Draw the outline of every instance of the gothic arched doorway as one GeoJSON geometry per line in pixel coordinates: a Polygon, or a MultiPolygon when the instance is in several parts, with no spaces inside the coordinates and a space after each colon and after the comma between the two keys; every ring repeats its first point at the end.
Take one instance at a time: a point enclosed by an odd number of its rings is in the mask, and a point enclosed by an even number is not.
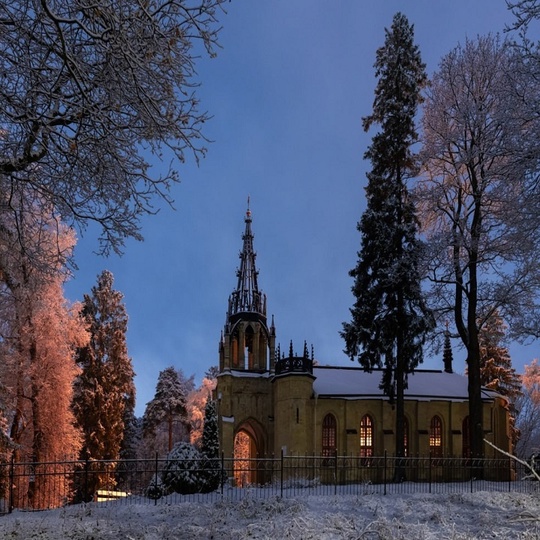
{"type": "Polygon", "coordinates": [[[237,431],[234,440],[233,454],[234,460],[234,473],[235,485],[239,487],[244,487],[248,485],[260,483],[264,480],[261,476],[260,465],[257,458],[261,458],[264,453],[264,434],[261,426],[253,420],[248,420],[241,425],[237,431]]]}

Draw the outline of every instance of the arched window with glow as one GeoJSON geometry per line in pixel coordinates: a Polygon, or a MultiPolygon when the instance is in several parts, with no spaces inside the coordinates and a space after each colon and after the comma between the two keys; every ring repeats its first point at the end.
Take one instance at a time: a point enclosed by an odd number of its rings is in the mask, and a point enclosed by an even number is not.
{"type": "Polygon", "coordinates": [[[362,417],[360,425],[360,457],[372,457],[374,454],[373,427],[373,421],[370,415],[366,415],[362,417]]]}
{"type": "Polygon", "coordinates": [[[430,429],[430,439],[429,437],[430,455],[433,457],[442,457],[443,455],[442,425],[442,422],[439,416],[435,416],[431,418],[430,429]]]}

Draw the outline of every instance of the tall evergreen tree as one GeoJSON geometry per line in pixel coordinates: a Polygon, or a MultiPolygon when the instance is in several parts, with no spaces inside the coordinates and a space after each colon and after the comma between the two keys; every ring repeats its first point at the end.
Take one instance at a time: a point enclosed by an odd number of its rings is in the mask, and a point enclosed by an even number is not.
{"type": "Polygon", "coordinates": [[[509,399],[510,422],[512,441],[515,447],[519,432],[515,426],[516,420],[516,401],[521,394],[521,378],[512,367],[512,363],[508,348],[504,346],[505,331],[506,327],[497,311],[488,320],[479,332],[480,356],[480,379],[482,385],[501,394],[509,399]]]}
{"type": "Polygon", "coordinates": [[[147,405],[142,420],[143,433],[144,437],[155,436],[156,430],[166,425],[167,435],[167,451],[170,452],[173,447],[173,438],[175,424],[179,423],[184,427],[188,426],[186,405],[187,401],[187,390],[190,386],[190,380],[186,380],[182,373],[181,373],[171,366],[159,373],[155,396],[147,405]]]}
{"type": "MultiPolygon", "coordinates": [[[[126,337],[128,319],[122,293],[113,289],[113,274],[104,270],[98,278],[97,286],[93,287],[91,295],[85,295],[83,305],[83,313],[89,326],[90,338],[89,345],[78,351],[78,362],[82,371],[76,382],[73,408],[79,425],[84,433],[84,441],[81,455],[82,459],[101,460],[118,460],[126,432],[125,419],[129,417],[135,406],[134,372],[131,359],[128,355],[126,337]]],[[[104,476],[93,488],[98,490],[100,482],[110,481],[109,477],[104,476]]]]}
{"type": "Polygon", "coordinates": [[[422,349],[426,334],[432,327],[432,316],[422,300],[418,265],[420,245],[417,239],[417,223],[414,206],[409,197],[406,182],[418,172],[411,146],[418,140],[414,117],[421,99],[420,91],[426,83],[425,66],[422,62],[418,47],[414,43],[413,27],[402,13],[396,13],[391,28],[385,30],[385,44],[377,50],[375,66],[378,82],[376,88],[372,114],[362,120],[366,131],[374,124],[380,124],[381,130],[374,136],[365,156],[372,164],[366,189],[367,207],[358,225],[361,236],[361,248],[357,265],[349,274],[355,279],[352,291],[356,300],[351,311],[352,321],[344,324],[341,334],[345,341],[345,351],[352,359],[356,358],[365,369],[384,368],[380,387],[396,405],[396,456],[404,456],[405,435],[404,392],[407,382],[407,374],[412,372],[423,359],[422,349]]]}
{"type": "Polygon", "coordinates": [[[219,449],[218,428],[216,404],[213,399],[209,398],[206,403],[205,410],[204,426],[203,429],[201,450],[209,458],[219,458],[219,449]]]}

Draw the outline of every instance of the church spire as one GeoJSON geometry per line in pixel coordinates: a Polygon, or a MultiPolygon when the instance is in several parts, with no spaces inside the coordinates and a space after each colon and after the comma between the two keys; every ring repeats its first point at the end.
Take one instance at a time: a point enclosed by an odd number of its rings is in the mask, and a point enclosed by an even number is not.
{"type": "Polygon", "coordinates": [[[240,266],[237,270],[237,286],[231,295],[229,301],[229,316],[241,313],[256,313],[266,318],[266,296],[259,290],[257,281],[258,273],[255,263],[256,258],[256,254],[253,248],[253,235],[251,227],[252,220],[248,196],[248,206],[245,219],[245,231],[242,237],[243,241],[243,247],[240,253],[240,266]]]}

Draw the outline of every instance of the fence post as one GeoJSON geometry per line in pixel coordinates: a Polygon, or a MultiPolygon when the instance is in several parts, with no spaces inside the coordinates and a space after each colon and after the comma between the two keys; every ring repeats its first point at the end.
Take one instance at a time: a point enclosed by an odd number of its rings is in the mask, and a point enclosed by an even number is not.
{"type": "Polygon", "coordinates": [[[508,491],[511,492],[512,490],[512,470],[513,462],[512,458],[508,458],[508,491]]]}
{"type": "Polygon", "coordinates": [[[384,461],[383,480],[384,485],[383,494],[386,495],[387,493],[387,451],[385,448],[384,453],[384,461]]]}
{"type": "Polygon", "coordinates": [[[89,459],[87,456],[85,463],[85,467],[84,486],[84,502],[91,502],[88,500],[89,490],[89,459]]]}
{"type": "Polygon", "coordinates": [[[283,497],[283,491],[284,471],[284,452],[282,447],[281,452],[281,459],[280,478],[280,495],[282,499],[283,497]]]}
{"type": "MultiPolygon", "coordinates": [[[[155,457],[155,471],[154,469],[155,477],[155,482],[156,490],[159,489],[158,478],[158,453],[156,450],[155,457]]],[[[154,502],[155,507],[157,504],[157,497],[155,497],[154,502]]]]}
{"type": "Polygon", "coordinates": [[[432,456],[431,451],[429,455],[429,460],[428,464],[429,468],[428,474],[429,484],[429,492],[431,495],[432,487],[431,485],[432,481],[432,456]]]}
{"type": "Polygon", "coordinates": [[[337,495],[338,475],[338,461],[337,448],[334,452],[334,495],[337,495]]]}
{"type": "Polygon", "coordinates": [[[13,510],[14,506],[14,455],[12,452],[10,465],[9,480],[10,484],[9,497],[9,512],[10,514],[13,510]]]}
{"type": "Polygon", "coordinates": [[[221,493],[222,497],[224,492],[225,476],[224,457],[224,453],[222,450],[221,455],[221,476],[220,481],[221,493]]]}

